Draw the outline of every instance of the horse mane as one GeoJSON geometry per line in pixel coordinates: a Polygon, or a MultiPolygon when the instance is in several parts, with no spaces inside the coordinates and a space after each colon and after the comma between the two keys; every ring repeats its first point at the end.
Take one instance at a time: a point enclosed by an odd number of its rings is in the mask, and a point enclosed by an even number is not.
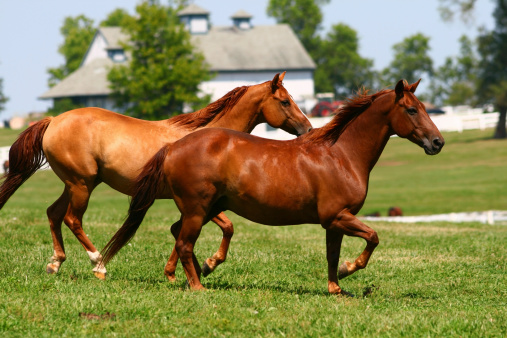
{"type": "MultiPolygon", "coordinates": [[[[346,99],[344,104],[337,109],[334,117],[331,121],[321,128],[316,129],[305,138],[305,142],[320,143],[328,143],[329,145],[333,145],[346,128],[350,125],[353,120],[370,107],[373,102],[379,97],[394,90],[390,89],[383,89],[373,94],[369,94],[369,90],[364,88],[358,89],[354,96],[346,99]]],[[[410,86],[405,82],[404,90],[409,92],[410,86]]]]}
{"type": "Polygon", "coordinates": [[[170,119],[169,121],[173,124],[184,126],[193,130],[206,125],[216,118],[218,119],[235,106],[236,104],[246,92],[250,86],[241,86],[230,91],[221,98],[202,109],[192,113],[181,114],[170,119]]]}

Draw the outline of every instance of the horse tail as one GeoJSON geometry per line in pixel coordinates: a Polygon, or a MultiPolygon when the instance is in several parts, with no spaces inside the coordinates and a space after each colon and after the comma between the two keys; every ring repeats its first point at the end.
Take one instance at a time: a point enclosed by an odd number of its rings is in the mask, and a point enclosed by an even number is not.
{"type": "Polygon", "coordinates": [[[36,123],[28,128],[19,135],[17,139],[11,147],[9,153],[9,167],[2,177],[3,181],[0,187],[0,208],[1,210],[8,200],[22,184],[47,162],[43,152],[42,142],[45,133],[53,117],[47,117],[36,123]]]}
{"type": "Polygon", "coordinates": [[[137,177],[134,184],[128,215],[123,225],[106,245],[102,251],[102,263],[104,266],[115,256],[117,252],[133,238],[144,218],[148,210],[154,202],[159,191],[163,190],[165,180],[164,167],[164,162],[169,150],[169,145],[165,145],[150,159],[142,169],[141,173],[137,177]]]}

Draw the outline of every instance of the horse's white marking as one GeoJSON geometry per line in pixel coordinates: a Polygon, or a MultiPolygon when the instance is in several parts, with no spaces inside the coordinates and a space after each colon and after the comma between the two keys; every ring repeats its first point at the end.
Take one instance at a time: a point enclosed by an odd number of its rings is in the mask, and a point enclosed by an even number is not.
{"type": "Polygon", "coordinates": [[[102,257],[98,251],[94,252],[87,251],[88,254],[90,259],[91,263],[94,267],[91,271],[105,273],[107,272],[105,267],[101,264],[100,263],[102,257]]]}

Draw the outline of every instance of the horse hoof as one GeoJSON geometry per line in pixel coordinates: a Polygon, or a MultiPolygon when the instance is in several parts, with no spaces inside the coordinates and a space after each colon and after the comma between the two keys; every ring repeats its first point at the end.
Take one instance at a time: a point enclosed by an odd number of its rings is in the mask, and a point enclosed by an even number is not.
{"type": "Polygon", "coordinates": [[[209,267],[209,266],[206,261],[207,260],[205,260],[202,267],[202,274],[205,278],[207,276],[212,272],[214,271],[209,267]]]}
{"type": "Polygon", "coordinates": [[[55,268],[51,265],[53,264],[48,264],[47,267],[46,272],[49,274],[56,274],[58,271],[59,270],[55,268]]]}
{"type": "Polygon", "coordinates": [[[101,280],[106,280],[106,273],[95,271],[94,272],[95,277],[96,277],[101,280]]]}
{"type": "Polygon", "coordinates": [[[173,283],[177,281],[176,280],[175,274],[165,274],[169,282],[173,283]]]}
{"type": "Polygon", "coordinates": [[[349,274],[347,262],[346,262],[341,265],[340,265],[338,273],[338,278],[341,279],[342,279],[348,276],[349,274]]]}

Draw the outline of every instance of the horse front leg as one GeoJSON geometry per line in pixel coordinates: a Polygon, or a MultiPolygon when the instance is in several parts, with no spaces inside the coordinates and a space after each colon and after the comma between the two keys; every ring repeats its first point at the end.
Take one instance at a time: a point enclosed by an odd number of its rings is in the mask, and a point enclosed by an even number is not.
{"type": "Polygon", "coordinates": [[[342,291],[338,284],[338,280],[337,271],[342,241],[343,237],[343,233],[332,230],[326,229],[326,256],[328,263],[328,289],[329,293],[334,294],[341,294],[342,291]]]}
{"type": "Polygon", "coordinates": [[[218,225],[222,229],[223,235],[222,241],[220,246],[216,253],[212,257],[208,258],[204,261],[202,269],[203,275],[205,277],[215,270],[217,266],[221,264],[226,260],[227,254],[231,239],[234,233],[233,225],[232,223],[223,212],[222,212],[211,220],[218,225]]]}
{"type": "Polygon", "coordinates": [[[367,266],[369,260],[374,250],[379,243],[379,240],[376,232],[358,219],[348,211],[340,213],[329,229],[333,229],[341,232],[349,236],[358,237],[363,238],[367,243],[366,247],[359,257],[352,263],[346,261],[339,267],[338,278],[342,279],[352,274],[358,270],[363,269],[367,266]]]}

